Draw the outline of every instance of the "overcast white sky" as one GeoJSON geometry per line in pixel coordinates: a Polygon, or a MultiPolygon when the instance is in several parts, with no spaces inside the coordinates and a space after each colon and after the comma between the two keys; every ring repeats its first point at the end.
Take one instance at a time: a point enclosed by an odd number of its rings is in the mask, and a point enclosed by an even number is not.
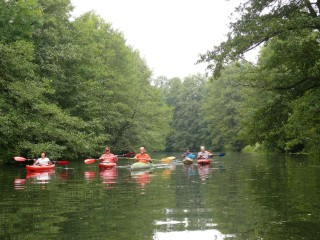
{"type": "Polygon", "coordinates": [[[226,39],[225,37],[229,30],[227,25],[230,21],[230,15],[239,4],[240,0],[134,0],[70,0],[75,7],[73,15],[78,16],[87,11],[93,10],[107,22],[111,23],[114,28],[122,32],[128,44],[140,52],[141,57],[145,59],[147,64],[153,72],[153,77],[164,76],[168,78],[179,77],[182,79],[187,76],[198,73],[205,74],[205,64],[195,66],[199,53],[204,53],[215,45],[226,39]]]}

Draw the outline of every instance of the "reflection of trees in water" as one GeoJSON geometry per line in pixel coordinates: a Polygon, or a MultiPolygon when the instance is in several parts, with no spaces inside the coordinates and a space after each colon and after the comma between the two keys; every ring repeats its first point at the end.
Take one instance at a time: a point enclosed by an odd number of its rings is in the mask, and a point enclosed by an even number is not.
{"type": "MultiPolygon", "coordinates": [[[[19,175],[15,169],[11,174],[4,172],[1,179],[2,186],[0,212],[2,219],[0,227],[6,227],[7,233],[0,233],[1,237],[8,238],[14,234],[22,239],[32,239],[24,229],[29,228],[35,239],[40,239],[45,235],[57,239],[90,238],[103,239],[108,231],[108,239],[151,239],[157,233],[196,231],[202,232],[217,229],[222,235],[234,234],[234,239],[289,239],[293,236],[304,236],[309,239],[317,239],[319,232],[317,216],[319,211],[316,204],[319,198],[319,161],[298,160],[294,158],[286,159],[282,157],[241,154],[225,160],[225,172],[220,174],[220,163],[210,163],[209,178],[203,183],[200,178],[198,166],[194,165],[195,175],[189,175],[190,168],[178,164],[175,171],[171,171],[170,178],[165,177],[169,169],[153,169],[152,176],[149,172],[134,177],[128,169],[117,169],[117,185],[107,191],[101,186],[102,179],[99,174],[98,170],[85,172],[79,168],[66,180],[61,180],[59,176],[60,170],[58,169],[49,184],[45,184],[46,191],[41,190],[41,184],[30,184],[34,179],[23,179],[25,173],[24,168],[19,175]],[[14,190],[13,184],[26,189],[22,191],[14,190]],[[144,183],[144,189],[138,188],[144,183]]],[[[200,169],[200,173],[207,174],[207,170],[200,169]]],[[[172,236],[164,234],[161,236],[172,236]]]]}

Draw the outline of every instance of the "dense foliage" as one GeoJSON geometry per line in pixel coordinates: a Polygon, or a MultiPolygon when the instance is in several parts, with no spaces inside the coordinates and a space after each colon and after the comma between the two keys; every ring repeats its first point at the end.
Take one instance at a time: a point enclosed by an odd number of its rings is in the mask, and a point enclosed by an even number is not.
{"type": "Polygon", "coordinates": [[[155,84],[162,92],[163,97],[168,105],[174,109],[173,118],[171,124],[171,131],[167,139],[166,150],[171,151],[184,150],[184,148],[188,147],[192,149],[199,149],[199,145],[209,145],[210,141],[205,122],[203,120],[202,104],[204,100],[206,90],[205,85],[207,81],[206,77],[200,75],[188,76],[182,80],[178,78],[168,79],[164,77],[160,77],[155,80],[155,84]]]}
{"type": "Polygon", "coordinates": [[[70,158],[99,155],[107,144],[115,151],[125,149],[134,149],[141,145],[154,149],[162,149],[169,130],[169,123],[171,119],[171,111],[163,101],[157,89],[150,84],[151,72],[137,51],[126,45],[123,35],[92,12],[70,21],[72,7],[69,0],[50,0],[10,1],[0,0],[0,90],[0,161],[12,159],[14,153],[34,157],[44,150],[48,152],[51,158],[70,158]]]}
{"type": "MultiPolygon", "coordinates": [[[[320,100],[319,96],[320,78],[320,48],[319,44],[320,36],[320,1],[289,1],[269,0],[265,1],[249,0],[243,2],[236,10],[236,19],[230,23],[230,32],[226,41],[205,54],[201,55],[199,62],[208,62],[208,68],[213,71],[213,77],[210,82],[203,85],[203,97],[192,103],[201,106],[201,111],[193,115],[193,119],[180,116],[180,120],[174,119],[172,125],[174,135],[170,137],[167,146],[176,145],[175,149],[189,144],[185,141],[172,141],[180,136],[188,136],[188,130],[197,129],[196,133],[205,132],[196,143],[196,147],[204,143],[215,149],[226,149],[241,150],[247,145],[263,146],[264,148],[295,153],[300,152],[316,154],[320,154],[320,100]],[[257,63],[253,64],[243,60],[246,52],[260,45],[262,46],[257,63]],[[186,122],[185,126],[175,124],[179,121],[186,122]]],[[[193,102],[181,95],[176,90],[175,118],[182,104],[193,102]]]]}
{"type": "MultiPolygon", "coordinates": [[[[242,94],[242,99],[236,109],[240,117],[236,122],[239,126],[239,133],[228,139],[232,141],[239,139],[250,144],[261,143],[265,146],[277,149],[284,152],[306,152],[316,154],[320,154],[320,123],[319,119],[320,105],[319,91],[320,83],[320,48],[319,44],[320,16],[320,1],[297,0],[293,1],[285,1],[271,0],[265,1],[249,0],[241,4],[237,10],[238,19],[230,24],[231,30],[226,41],[205,54],[201,56],[201,60],[209,63],[208,67],[212,69],[215,77],[220,82],[224,82],[225,77],[223,75],[234,67],[229,63],[243,58],[245,52],[263,43],[257,66],[241,63],[238,72],[239,76],[233,78],[230,82],[234,94],[238,93],[242,94]]],[[[220,102],[227,101],[227,96],[216,95],[220,102]]],[[[223,111],[226,116],[228,110],[223,111]]],[[[214,82],[213,87],[218,84],[214,82]]],[[[227,106],[226,102],[223,106],[227,106]]]]}
{"type": "Polygon", "coordinates": [[[240,151],[246,146],[253,145],[286,152],[320,153],[320,100],[319,96],[320,62],[320,5],[319,1],[297,0],[288,1],[270,0],[263,1],[251,0],[244,1],[236,10],[235,19],[230,24],[230,31],[226,41],[200,57],[200,62],[206,62],[213,73],[212,80],[200,75],[190,76],[183,79],[160,77],[152,80],[150,70],[137,51],[128,46],[123,35],[91,11],[75,19],[71,18],[72,7],[69,0],[52,0],[8,1],[0,0],[0,90],[0,161],[9,160],[15,153],[33,157],[43,150],[49,151],[51,158],[93,156],[99,155],[105,146],[109,145],[116,151],[135,149],[142,145],[151,150],[181,150],[187,147],[196,150],[202,145],[214,150],[230,149],[240,151]],[[257,63],[253,64],[243,60],[246,52],[259,45],[261,49],[257,63]]]}

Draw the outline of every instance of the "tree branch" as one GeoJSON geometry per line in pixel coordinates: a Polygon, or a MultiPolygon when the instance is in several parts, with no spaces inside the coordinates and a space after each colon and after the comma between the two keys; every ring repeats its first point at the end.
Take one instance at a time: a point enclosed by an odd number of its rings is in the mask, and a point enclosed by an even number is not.
{"type": "Polygon", "coordinates": [[[318,11],[320,11],[320,0],[317,0],[316,4],[318,8],[318,11]]]}
{"type": "Polygon", "coordinates": [[[308,8],[311,15],[311,16],[315,18],[316,16],[317,18],[317,13],[316,12],[312,6],[311,2],[308,0],[304,0],[305,3],[307,7],[308,8]]]}

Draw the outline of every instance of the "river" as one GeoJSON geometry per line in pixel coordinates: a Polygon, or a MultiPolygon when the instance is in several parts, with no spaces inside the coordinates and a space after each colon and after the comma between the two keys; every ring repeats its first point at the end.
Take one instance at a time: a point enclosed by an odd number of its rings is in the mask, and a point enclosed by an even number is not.
{"type": "MultiPolygon", "coordinates": [[[[211,239],[319,239],[320,233],[320,163],[318,159],[302,156],[291,156],[279,154],[246,154],[228,153],[223,157],[215,157],[210,165],[204,166],[193,165],[187,166],[175,160],[169,165],[157,165],[152,169],[147,171],[131,172],[128,167],[133,160],[120,159],[117,168],[99,171],[96,163],[85,165],[82,160],[72,161],[66,166],[58,166],[54,172],[28,174],[22,162],[0,167],[0,239],[42,239],[124,239],[185,240],[198,238],[202,240],[211,239]]],[[[178,157],[179,153],[151,153],[152,158],[160,158],[173,155],[178,157]]]]}

